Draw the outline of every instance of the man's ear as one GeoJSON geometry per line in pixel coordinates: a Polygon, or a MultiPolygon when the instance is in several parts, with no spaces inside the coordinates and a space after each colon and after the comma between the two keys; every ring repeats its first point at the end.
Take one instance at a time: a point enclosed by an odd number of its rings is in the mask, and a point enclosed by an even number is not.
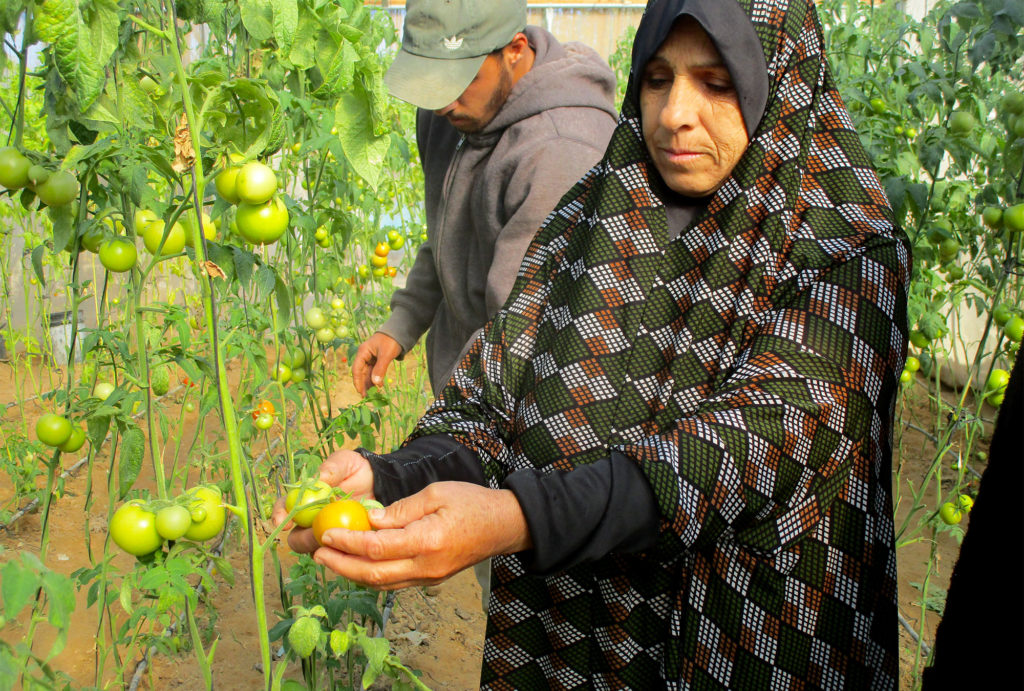
{"type": "Polygon", "coordinates": [[[503,57],[510,66],[514,67],[527,53],[530,49],[528,40],[525,33],[519,31],[503,49],[503,57]]]}

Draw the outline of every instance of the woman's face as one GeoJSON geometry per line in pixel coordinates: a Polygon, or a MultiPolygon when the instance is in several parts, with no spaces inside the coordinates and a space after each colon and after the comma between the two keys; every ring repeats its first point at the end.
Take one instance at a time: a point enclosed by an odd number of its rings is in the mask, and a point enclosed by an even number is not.
{"type": "Polygon", "coordinates": [[[711,39],[694,19],[686,17],[679,20],[642,73],[640,99],[643,132],[651,158],[668,187],[684,196],[699,197],[712,193],[724,183],[747,147],[748,139],[738,99],[730,74],[711,39]]]}

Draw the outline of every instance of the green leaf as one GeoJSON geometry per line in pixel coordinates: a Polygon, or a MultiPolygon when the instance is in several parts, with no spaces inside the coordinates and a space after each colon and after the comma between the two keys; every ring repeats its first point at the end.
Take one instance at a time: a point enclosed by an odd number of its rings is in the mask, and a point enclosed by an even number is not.
{"type": "Polygon", "coordinates": [[[33,598],[38,587],[36,572],[14,561],[5,564],[0,571],[2,578],[0,582],[0,595],[2,599],[3,614],[9,620],[14,619],[20,612],[33,598]]]}
{"type": "Polygon", "coordinates": [[[384,160],[390,145],[390,136],[374,136],[371,127],[372,120],[370,103],[365,91],[358,84],[351,92],[342,94],[335,110],[335,123],[344,154],[355,171],[376,191],[384,164],[384,160]]]}
{"type": "Polygon", "coordinates": [[[296,0],[272,0],[274,36],[278,44],[281,53],[285,55],[289,54],[295,38],[298,25],[298,6],[296,0]]]}
{"type": "Polygon", "coordinates": [[[42,244],[33,249],[31,256],[31,261],[34,272],[41,285],[46,286],[42,263],[43,254],[46,249],[42,244]]]}
{"type": "Polygon", "coordinates": [[[241,18],[244,26],[253,38],[260,42],[268,40],[274,35],[274,13],[272,5],[261,0],[240,0],[240,6],[241,18]]]}
{"type": "Polygon", "coordinates": [[[41,40],[52,44],[57,68],[63,78],[75,91],[82,109],[88,108],[104,89],[106,66],[117,47],[119,26],[118,7],[116,0],[93,0],[84,3],[79,0],[42,0],[36,7],[34,28],[41,40]]]}
{"type": "Polygon", "coordinates": [[[372,683],[379,677],[383,670],[384,661],[389,652],[389,642],[384,638],[371,638],[364,635],[360,637],[359,644],[367,658],[367,662],[363,672],[362,683],[364,689],[369,688],[372,683]]]}
{"type": "Polygon", "coordinates": [[[72,223],[73,217],[70,204],[59,207],[50,207],[47,211],[53,225],[53,251],[55,255],[61,253],[72,237],[73,231],[72,223]]]}
{"type": "Polygon", "coordinates": [[[137,427],[133,427],[125,432],[121,444],[119,463],[119,498],[123,500],[134,484],[140,473],[145,453],[145,439],[143,431],[137,427]]]}
{"type": "MultiPolygon", "coordinates": [[[[317,40],[300,40],[292,44],[288,59],[296,68],[307,69],[315,65],[318,46],[317,40]]],[[[319,23],[315,15],[304,7],[300,11],[296,32],[298,36],[309,37],[316,36],[320,29],[319,23]]]]}

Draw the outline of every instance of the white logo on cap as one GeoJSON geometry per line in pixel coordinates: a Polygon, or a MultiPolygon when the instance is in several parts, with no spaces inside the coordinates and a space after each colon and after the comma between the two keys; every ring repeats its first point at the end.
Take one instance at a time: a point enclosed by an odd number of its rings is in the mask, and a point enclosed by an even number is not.
{"type": "Polygon", "coordinates": [[[456,38],[454,35],[450,38],[445,38],[443,39],[446,49],[453,51],[458,49],[462,46],[463,42],[463,38],[456,38]]]}

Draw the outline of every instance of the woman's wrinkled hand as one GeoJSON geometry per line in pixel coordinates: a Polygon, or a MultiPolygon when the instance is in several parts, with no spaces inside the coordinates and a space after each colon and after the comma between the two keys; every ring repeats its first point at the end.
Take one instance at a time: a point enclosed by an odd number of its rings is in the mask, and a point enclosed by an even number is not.
{"type": "Polygon", "coordinates": [[[524,515],[514,494],[507,490],[494,490],[463,482],[438,482],[411,496],[396,502],[385,509],[370,511],[370,520],[375,531],[328,530],[324,535],[325,546],[317,550],[314,557],[317,561],[350,580],[380,590],[439,583],[465,568],[494,555],[518,552],[532,547],[524,515]]]}

